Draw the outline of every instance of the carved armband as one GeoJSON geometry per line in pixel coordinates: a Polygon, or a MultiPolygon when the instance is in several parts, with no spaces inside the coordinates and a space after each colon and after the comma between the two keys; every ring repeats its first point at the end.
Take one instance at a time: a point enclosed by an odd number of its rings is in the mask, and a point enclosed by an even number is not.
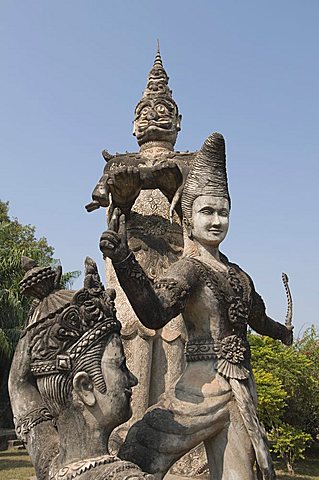
{"type": "Polygon", "coordinates": [[[27,434],[36,426],[45,421],[51,421],[55,425],[54,419],[52,415],[47,408],[43,406],[43,407],[32,410],[25,415],[19,418],[14,417],[15,428],[17,436],[25,442],[27,442],[27,434]]]}

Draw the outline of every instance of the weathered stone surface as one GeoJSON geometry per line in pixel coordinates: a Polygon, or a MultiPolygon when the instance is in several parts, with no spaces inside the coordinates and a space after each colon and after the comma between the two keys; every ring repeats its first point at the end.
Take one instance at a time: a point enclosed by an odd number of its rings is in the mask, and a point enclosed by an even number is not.
{"type": "Polygon", "coordinates": [[[101,282],[95,262],[87,257],[85,264],[86,272],[83,289],[76,291],[62,290],[59,285],[61,270],[55,271],[49,267],[40,268],[26,258],[24,262],[27,272],[21,283],[22,292],[35,298],[26,327],[19,342],[13,361],[10,374],[10,394],[17,434],[25,443],[35,468],[38,480],[70,480],[76,477],[85,480],[152,478],[131,462],[121,460],[108,452],[108,439],[114,428],[128,420],[131,414],[130,398],[137,380],[127,368],[120,333],[121,326],[116,317],[114,303],[115,291],[111,289],[105,290],[101,282]]]}
{"type": "Polygon", "coordinates": [[[255,478],[254,463],[257,462],[260,478],[267,480],[276,479],[263,428],[259,423],[256,411],[256,393],[251,369],[247,331],[248,325],[258,332],[281,340],[288,345],[292,342],[292,329],[276,322],[266,315],[264,304],[248,275],[236,265],[230,262],[218,249],[228,230],[230,202],[227,184],[225,146],[223,136],[214,132],[206,141],[194,160],[183,189],[182,206],[185,240],[183,257],[171,265],[163,277],[152,282],[137,261],[127,242],[126,221],[118,208],[114,210],[108,231],[102,234],[100,245],[103,254],[112,260],[120,284],[125,292],[136,315],[146,328],[161,329],[180,313],[183,317],[188,336],[185,352],[187,363],[181,377],[162,395],[157,403],[148,409],[142,419],[132,426],[119,452],[121,458],[136,462],[145,471],[153,473],[161,479],[181,456],[204,441],[211,478],[222,480],[251,480],[255,478]]]}
{"type": "MultiPolygon", "coordinates": [[[[93,200],[86,208],[90,211],[101,206],[109,206],[109,195],[112,201],[108,214],[110,218],[115,207],[119,207],[127,218],[127,232],[129,245],[149,277],[154,280],[164,275],[170,265],[181,257],[183,250],[183,235],[181,223],[180,192],[195,153],[174,151],[174,146],[180,126],[181,117],[168,85],[168,77],[163,67],[160,54],[158,51],[142,97],[135,110],[134,132],[140,147],[140,152],[111,155],[104,151],[103,156],[107,162],[102,176],[92,194],[93,200]],[[178,213],[174,213],[173,206],[178,213]]],[[[184,347],[186,340],[186,331],[181,316],[177,316],[171,323],[156,331],[145,327],[139,321],[119,284],[111,262],[106,263],[107,283],[117,290],[116,307],[123,326],[122,333],[125,351],[129,367],[139,377],[139,383],[134,391],[132,400],[133,414],[128,426],[140,419],[147,408],[158,401],[160,395],[176,381],[185,367],[184,347]]]]}

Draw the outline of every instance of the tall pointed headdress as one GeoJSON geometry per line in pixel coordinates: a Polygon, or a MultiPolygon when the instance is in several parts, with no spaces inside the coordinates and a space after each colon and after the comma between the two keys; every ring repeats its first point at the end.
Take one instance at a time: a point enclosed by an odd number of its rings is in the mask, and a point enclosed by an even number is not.
{"type": "Polygon", "coordinates": [[[162,60],[159,47],[159,43],[153,66],[150,71],[147,80],[147,84],[142,96],[142,100],[146,98],[153,97],[153,98],[160,97],[165,97],[176,104],[172,96],[172,91],[168,85],[169,78],[163,66],[162,60]]]}
{"type": "Polygon", "coordinates": [[[189,172],[183,191],[181,200],[184,223],[190,225],[192,216],[192,206],[195,199],[199,196],[207,195],[212,196],[227,198],[230,206],[230,198],[228,188],[226,165],[225,142],[223,136],[219,133],[215,132],[206,139],[202,147],[196,156],[189,172]]]}

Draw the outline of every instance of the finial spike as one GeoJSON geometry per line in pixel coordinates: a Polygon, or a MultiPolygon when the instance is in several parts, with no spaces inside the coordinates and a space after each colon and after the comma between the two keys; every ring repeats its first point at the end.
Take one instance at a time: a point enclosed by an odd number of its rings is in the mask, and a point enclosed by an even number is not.
{"type": "Polygon", "coordinates": [[[157,50],[154,61],[153,67],[161,67],[163,70],[163,65],[161,56],[160,51],[160,43],[158,38],[157,41],[157,50]]]}

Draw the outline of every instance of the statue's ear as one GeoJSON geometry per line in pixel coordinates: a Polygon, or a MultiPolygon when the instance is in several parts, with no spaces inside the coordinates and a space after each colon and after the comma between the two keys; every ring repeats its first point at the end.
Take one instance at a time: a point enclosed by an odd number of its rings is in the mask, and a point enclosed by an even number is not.
{"type": "Polygon", "coordinates": [[[94,392],[94,387],[93,382],[87,372],[82,371],[76,374],[73,379],[73,388],[82,402],[87,406],[91,407],[95,405],[96,399],[94,392]]]}

